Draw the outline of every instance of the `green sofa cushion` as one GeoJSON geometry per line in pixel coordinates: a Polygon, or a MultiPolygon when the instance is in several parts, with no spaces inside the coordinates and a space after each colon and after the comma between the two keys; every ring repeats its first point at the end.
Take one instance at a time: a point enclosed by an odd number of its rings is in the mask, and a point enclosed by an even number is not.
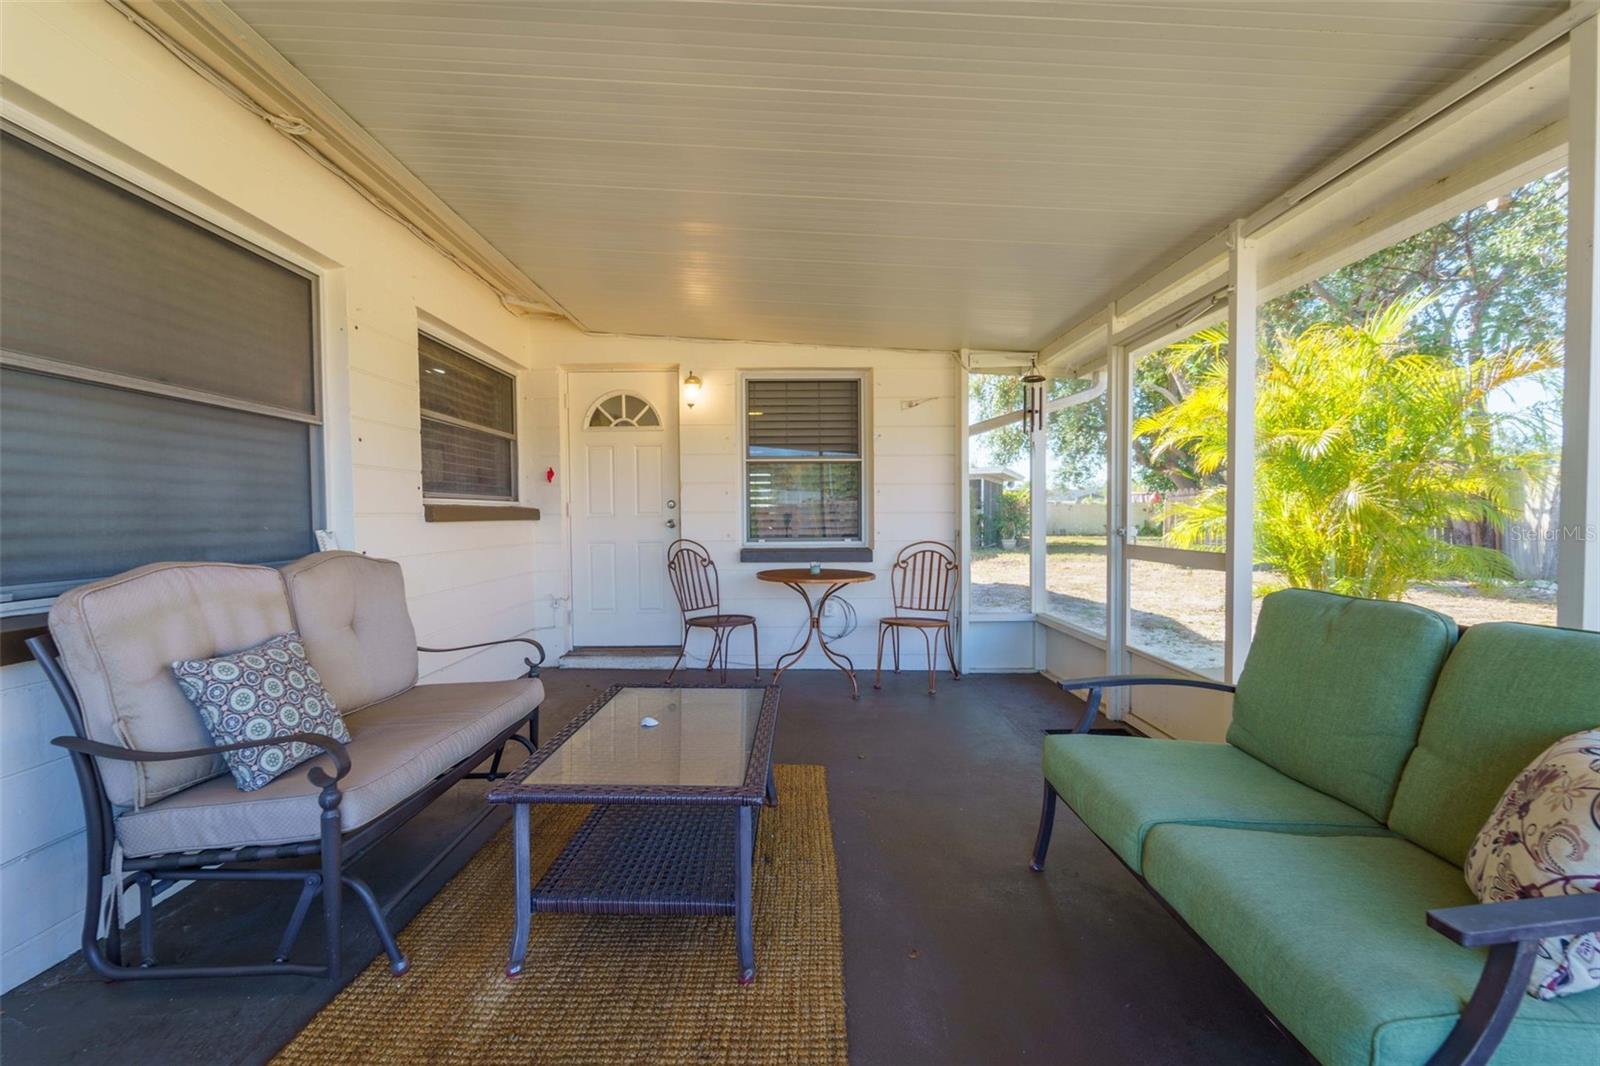
{"type": "Polygon", "coordinates": [[[1407,604],[1353,598],[1292,588],[1269,595],[1263,601],[1255,636],[1237,688],[1227,741],[1291,777],[1346,802],[1379,821],[1387,817],[1402,768],[1416,741],[1428,697],[1458,631],[1455,623],[1443,615],[1407,604]]]}
{"type": "MultiPolygon", "coordinates": [[[[1473,991],[1487,952],[1461,948],[1425,925],[1426,909],[1475,903],[1458,868],[1397,836],[1315,837],[1196,826],[1165,825],[1153,830],[1145,846],[1146,879],[1324,1066],[1421,1066],[1443,1042],[1473,991]]],[[[1547,1001],[1524,997],[1514,1022],[1492,1062],[1497,1066],[1593,1066],[1600,1058],[1600,993],[1547,1001]]]]}
{"type": "Polygon", "coordinates": [[[1417,746],[1405,768],[1388,824],[1397,832],[1460,867],[1471,844],[1510,783],[1541,751],[1565,735],[1600,726],[1600,633],[1514,623],[1490,623],[1468,628],[1445,664],[1425,717],[1417,746]]]}
{"type": "Polygon", "coordinates": [[[1137,873],[1141,868],[1144,839],[1151,827],[1168,822],[1291,830],[1298,832],[1388,832],[1383,826],[1354,808],[1288,778],[1228,744],[1099,735],[1057,735],[1046,738],[1043,757],[1045,777],[1079,817],[1137,873]]]}

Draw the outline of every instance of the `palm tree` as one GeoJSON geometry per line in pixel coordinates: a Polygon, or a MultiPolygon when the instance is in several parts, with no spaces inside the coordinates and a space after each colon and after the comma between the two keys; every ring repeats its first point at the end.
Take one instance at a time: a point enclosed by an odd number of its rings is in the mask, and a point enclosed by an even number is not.
{"type": "MultiPolygon", "coordinates": [[[[1549,470],[1553,455],[1519,444],[1515,416],[1490,409],[1489,396],[1509,384],[1559,368],[1559,355],[1543,346],[1483,356],[1463,366],[1448,354],[1417,352],[1406,341],[1409,326],[1428,300],[1404,296],[1356,324],[1317,323],[1295,334],[1280,333],[1260,352],[1257,409],[1256,561],[1291,585],[1367,597],[1399,599],[1413,582],[1449,579],[1484,581],[1513,577],[1508,557],[1490,548],[1449,543],[1441,534],[1453,522],[1482,522],[1500,529],[1521,512],[1526,481],[1549,470]]],[[[1227,442],[1226,335],[1207,330],[1172,357],[1190,360],[1209,351],[1192,391],[1177,403],[1139,420],[1134,431],[1151,437],[1155,454],[1176,448],[1192,456],[1196,470],[1215,475],[1225,462],[1227,442]]],[[[1225,529],[1226,484],[1206,488],[1190,503],[1174,505],[1173,543],[1187,547],[1217,540],[1225,529]]]]}

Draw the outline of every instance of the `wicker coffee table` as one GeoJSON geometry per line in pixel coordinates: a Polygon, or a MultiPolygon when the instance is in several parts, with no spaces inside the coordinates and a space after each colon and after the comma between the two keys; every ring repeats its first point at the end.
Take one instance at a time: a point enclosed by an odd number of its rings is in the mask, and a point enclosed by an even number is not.
{"type": "Polygon", "coordinates": [[[532,915],[542,913],[689,915],[729,914],[735,917],[740,984],[751,983],[755,974],[751,911],[754,843],[760,806],[777,802],[770,760],[780,691],[776,686],[618,686],[613,686],[538,750],[519,770],[489,790],[488,802],[514,804],[516,919],[506,974],[515,978],[523,969],[532,915]],[[530,883],[530,803],[580,803],[597,805],[536,886],[530,883]]]}

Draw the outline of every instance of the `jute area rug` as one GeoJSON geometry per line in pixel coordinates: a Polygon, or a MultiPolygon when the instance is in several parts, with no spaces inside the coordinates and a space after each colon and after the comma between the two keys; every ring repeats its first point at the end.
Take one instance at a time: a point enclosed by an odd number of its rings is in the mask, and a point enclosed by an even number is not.
{"type": "MultiPolygon", "coordinates": [[[[274,1064],[421,1063],[847,1063],[847,1049],[837,877],[823,767],[777,766],[779,807],[762,810],[757,843],[754,924],[758,976],[752,986],[739,986],[732,917],[535,915],[524,974],[509,980],[504,972],[512,921],[511,826],[507,825],[427,906],[398,937],[412,964],[406,976],[393,979],[381,955],[277,1055],[274,1064]]],[[[538,805],[533,810],[533,876],[536,883],[590,809],[573,805],[538,805]]]]}

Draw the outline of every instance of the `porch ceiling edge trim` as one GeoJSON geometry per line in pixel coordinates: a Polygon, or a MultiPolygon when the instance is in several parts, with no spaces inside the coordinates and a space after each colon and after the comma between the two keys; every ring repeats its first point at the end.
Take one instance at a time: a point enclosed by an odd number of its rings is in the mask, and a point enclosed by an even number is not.
{"type": "MultiPolygon", "coordinates": [[[[1244,218],[1246,235],[1261,237],[1348,191],[1349,182],[1370,171],[1375,163],[1416,146],[1418,136],[1456,109],[1475,110],[1485,102],[1514,92],[1528,81],[1527,73],[1546,71],[1567,57],[1566,38],[1574,28],[1595,17],[1600,7],[1594,0],[1579,0],[1567,11],[1545,23],[1321,169],[1244,218]]],[[[1077,373],[1101,361],[1111,337],[1140,332],[1225,281],[1228,258],[1227,231],[1221,231],[1129,285],[1109,306],[1073,322],[1040,348],[1040,364],[1070,361],[1077,373]]],[[[1508,173],[1523,174],[1532,164],[1549,161],[1565,149],[1565,123],[1556,128],[1545,128],[1491,143],[1493,158],[1508,173]]],[[[1316,275],[1322,265],[1346,251],[1331,240],[1315,241],[1315,257],[1303,248],[1269,264],[1264,289],[1287,290],[1290,279],[1316,275]]],[[[1465,168],[1474,180],[1434,182],[1438,204],[1423,204],[1416,195],[1405,198],[1417,217],[1432,219],[1420,228],[1449,216],[1438,206],[1462,201],[1461,185],[1476,187],[1483,180],[1482,165],[1465,168]]],[[[1389,224],[1382,231],[1392,235],[1405,224],[1390,209],[1372,212],[1389,224]]],[[[1350,247],[1373,247],[1372,230],[1381,228],[1368,224],[1350,247]]]]}
{"type": "Polygon", "coordinates": [[[426,243],[494,290],[510,313],[562,316],[583,330],[583,323],[527,276],[249,26],[223,3],[188,0],[105,0],[111,6],[180,59],[259,116],[426,243]]]}

